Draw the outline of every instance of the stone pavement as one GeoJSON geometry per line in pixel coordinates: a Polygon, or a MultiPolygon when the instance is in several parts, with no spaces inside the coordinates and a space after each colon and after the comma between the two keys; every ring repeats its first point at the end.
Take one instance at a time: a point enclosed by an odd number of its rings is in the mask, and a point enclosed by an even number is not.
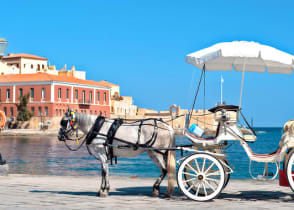
{"type": "MultiPolygon", "coordinates": [[[[169,198],[165,198],[162,196],[155,198],[151,196],[152,186],[154,179],[146,178],[110,177],[111,187],[110,197],[104,198],[96,197],[96,193],[100,184],[100,177],[52,176],[26,175],[15,175],[4,176],[0,177],[0,209],[65,209],[96,209],[100,208],[113,209],[280,209],[294,209],[294,194],[290,188],[280,187],[277,181],[270,181],[264,182],[248,180],[231,180],[226,188],[218,198],[208,202],[197,202],[188,199],[184,196],[176,189],[175,197],[169,198]]],[[[166,182],[164,182],[161,195],[166,189],[166,182]]]]}

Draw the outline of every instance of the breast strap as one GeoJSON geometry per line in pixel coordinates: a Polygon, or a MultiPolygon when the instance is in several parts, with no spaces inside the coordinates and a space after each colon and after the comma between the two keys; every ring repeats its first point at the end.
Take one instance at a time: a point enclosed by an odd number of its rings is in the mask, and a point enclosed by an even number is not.
{"type": "Polygon", "coordinates": [[[105,117],[101,116],[98,116],[96,119],[94,124],[90,130],[86,137],[86,144],[88,145],[92,143],[93,139],[97,136],[105,121],[105,117]]]}
{"type": "MultiPolygon", "coordinates": [[[[111,145],[113,144],[113,140],[118,129],[121,125],[122,125],[123,121],[122,119],[115,119],[111,125],[109,129],[107,134],[107,138],[106,145],[111,145]]],[[[107,148],[109,148],[108,154],[106,155],[108,155],[108,159],[112,162],[113,154],[113,147],[111,146],[107,148]]]]}

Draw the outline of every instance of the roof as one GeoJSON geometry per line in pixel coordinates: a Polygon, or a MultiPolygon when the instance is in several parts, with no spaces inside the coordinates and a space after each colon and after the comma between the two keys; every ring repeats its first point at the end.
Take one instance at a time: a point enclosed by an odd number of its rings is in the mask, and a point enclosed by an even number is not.
{"type": "Polygon", "coordinates": [[[104,81],[96,82],[98,81],[80,79],[73,77],[69,76],[53,75],[45,73],[36,73],[32,74],[16,74],[4,75],[0,75],[0,83],[11,83],[30,82],[35,82],[52,81],[65,82],[70,83],[87,85],[104,87],[108,87],[104,81]]]}
{"type": "Polygon", "coordinates": [[[99,81],[99,83],[104,84],[102,85],[108,87],[115,86],[120,86],[115,84],[114,84],[104,80],[103,81],[99,81]]]}
{"type": "Polygon", "coordinates": [[[17,54],[8,54],[8,56],[6,56],[2,57],[2,60],[10,59],[21,58],[33,59],[38,60],[42,60],[46,61],[49,59],[38,56],[29,54],[22,53],[19,53],[17,54]]]}

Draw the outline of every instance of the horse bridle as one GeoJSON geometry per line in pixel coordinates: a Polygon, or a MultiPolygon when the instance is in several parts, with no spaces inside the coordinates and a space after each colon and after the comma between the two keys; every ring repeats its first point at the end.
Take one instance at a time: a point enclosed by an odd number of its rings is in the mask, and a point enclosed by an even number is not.
{"type": "Polygon", "coordinates": [[[72,139],[68,136],[72,136],[73,133],[78,131],[77,130],[76,123],[75,112],[71,111],[70,114],[66,114],[67,116],[62,118],[61,123],[60,121],[61,128],[58,135],[58,138],[60,141],[73,140],[75,139],[72,139]]]}

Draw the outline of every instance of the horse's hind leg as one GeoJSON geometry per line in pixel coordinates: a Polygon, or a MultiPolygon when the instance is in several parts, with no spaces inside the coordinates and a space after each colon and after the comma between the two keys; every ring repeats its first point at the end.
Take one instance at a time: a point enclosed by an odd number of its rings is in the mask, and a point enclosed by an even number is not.
{"type": "Polygon", "coordinates": [[[162,181],[165,177],[167,173],[167,152],[163,153],[158,152],[154,151],[149,151],[147,152],[150,157],[156,165],[160,168],[161,172],[161,174],[159,178],[158,177],[153,186],[152,196],[158,196],[160,191],[160,185],[162,181]]]}

